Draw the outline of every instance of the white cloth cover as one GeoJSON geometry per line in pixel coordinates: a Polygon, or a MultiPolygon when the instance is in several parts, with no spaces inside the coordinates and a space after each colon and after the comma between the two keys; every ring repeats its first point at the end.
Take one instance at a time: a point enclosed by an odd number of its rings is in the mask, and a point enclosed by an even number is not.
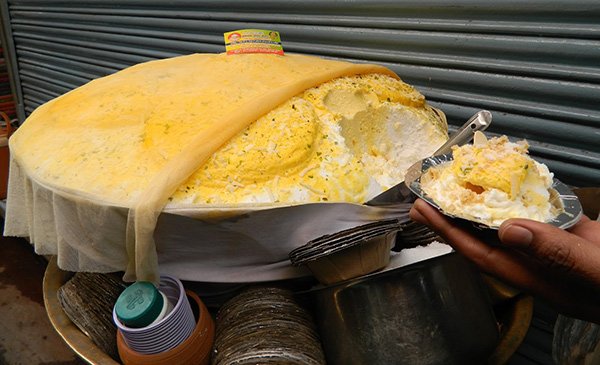
{"type": "MultiPolygon", "coordinates": [[[[183,280],[224,283],[253,282],[287,279],[310,275],[306,269],[292,266],[288,258],[289,252],[314,238],[381,219],[405,217],[410,205],[379,207],[342,203],[315,204],[265,209],[251,207],[247,209],[227,210],[229,216],[223,216],[223,211],[182,208],[167,210],[160,215],[154,237],[157,247],[160,274],[173,275],[183,280]]],[[[13,159],[10,168],[7,213],[4,235],[26,237],[34,244],[36,253],[43,255],[57,255],[59,267],[65,271],[106,272],[125,271],[128,261],[125,242],[128,208],[98,204],[88,199],[44,187],[28,178],[13,159]]]]}

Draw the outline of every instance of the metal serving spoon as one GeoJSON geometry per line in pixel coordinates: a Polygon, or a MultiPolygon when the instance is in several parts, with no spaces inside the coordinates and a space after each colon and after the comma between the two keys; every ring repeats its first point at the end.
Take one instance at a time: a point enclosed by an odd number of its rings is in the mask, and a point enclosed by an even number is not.
{"type": "MultiPolygon", "coordinates": [[[[492,116],[490,112],[486,110],[481,110],[471,117],[467,122],[451,135],[447,142],[434,152],[432,156],[446,154],[451,152],[451,147],[455,145],[462,145],[470,141],[476,131],[484,131],[491,124],[492,116]]],[[[377,206],[401,203],[408,203],[414,201],[416,195],[410,191],[403,181],[382,193],[365,203],[366,205],[377,206]]],[[[423,163],[420,161],[415,164],[423,163]]],[[[414,165],[408,170],[413,169],[414,165]]]]}

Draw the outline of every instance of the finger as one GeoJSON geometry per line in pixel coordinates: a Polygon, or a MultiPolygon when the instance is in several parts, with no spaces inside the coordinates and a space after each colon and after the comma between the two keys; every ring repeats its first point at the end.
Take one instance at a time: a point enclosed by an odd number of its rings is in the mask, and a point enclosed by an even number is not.
{"type": "Polygon", "coordinates": [[[493,247],[485,243],[468,231],[464,230],[457,226],[455,221],[451,221],[440,213],[434,208],[422,200],[417,200],[414,204],[411,216],[417,218],[422,223],[427,225],[432,229],[457,251],[464,255],[483,271],[503,279],[509,283],[518,287],[527,289],[537,287],[539,290],[537,275],[525,261],[514,252],[508,252],[503,248],[493,247]]]}
{"type": "Polygon", "coordinates": [[[595,243],[600,248],[600,234],[597,232],[600,232],[600,222],[592,220],[588,216],[583,215],[580,221],[575,225],[567,230],[570,232],[589,241],[595,243]]]}
{"type": "MultiPolygon", "coordinates": [[[[576,288],[568,281],[564,281],[560,275],[555,275],[542,265],[523,253],[506,246],[491,246],[479,239],[469,231],[462,229],[456,225],[454,220],[448,219],[424,201],[417,201],[413,206],[413,216],[416,217],[435,231],[449,244],[457,251],[461,253],[477,265],[481,270],[501,279],[514,286],[545,298],[555,304],[564,309],[566,314],[570,312],[574,314],[580,311],[579,315],[584,315],[588,318],[598,318],[591,315],[598,307],[589,304],[589,298],[581,298],[582,292],[585,297],[589,291],[576,288]]],[[[592,284],[596,289],[599,284],[592,284]]]]}
{"type": "Polygon", "coordinates": [[[507,252],[505,248],[492,246],[482,241],[476,236],[470,232],[462,229],[424,201],[416,201],[413,207],[416,211],[425,221],[423,222],[429,226],[445,240],[449,244],[455,249],[467,257],[483,270],[499,277],[507,278],[522,287],[530,288],[536,285],[538,274],[532,270],[526,259],[520,257],[513,252],[507,252]]]}
{"type": "Polygon", "coordinates": [[[413,208],[416,212],[412,215],[422,220],[420,222],[427,225],[445,240],[449,244],[455,249],[476,263],[476,265],[482,268],[488,268],[496,265],[497,257],[501,252],[490,245],[483,242],[475,235],[468,231],[461,228],[456,221],[452,221],[440,213],[434,208],[422,200],[418,200],[414,203],[413,208]]]}
{"type": "Polygon", "coordinates": [[[511,219],[504,222],[499,229],[499,238],[504,245],[524,251],[529,254],[544,266],[551,270],[567,274],[573,274],[594,281],[600,286],[600,250],[598,246],[579,236],[551,225],[526,219],[511,219]]]}
{"type": "Polygon", "coordinates": [[[584,214],[583,213],[580,219],[577,223],[576,225],[584,222],[592,220],[586,215],[584,214]]]}
{"type": "Polygon", "coordinates": [[[409,212],[409,216],[412,220],[422,224],[427,224],[427,219],[417,210],[413,206],[409,212]]]}

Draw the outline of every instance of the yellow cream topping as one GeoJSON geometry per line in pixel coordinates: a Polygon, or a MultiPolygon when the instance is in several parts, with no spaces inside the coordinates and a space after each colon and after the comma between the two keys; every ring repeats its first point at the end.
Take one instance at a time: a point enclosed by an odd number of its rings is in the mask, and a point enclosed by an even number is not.
{"type": "Polygon", "coordinates": [[[468,184],[484,189],[490,189],[494,188],[502,191],[509,195],[511,199],[515,199],[530,168],[536,169],[532,159],[526,155],[528,146],[526,142],[510,144],[506,136],[489,140],[486,144],[478,145],[474,144],[453,149],[454,162],[452,164],[452,169],[458,180],[464,185],[468,184]]]}

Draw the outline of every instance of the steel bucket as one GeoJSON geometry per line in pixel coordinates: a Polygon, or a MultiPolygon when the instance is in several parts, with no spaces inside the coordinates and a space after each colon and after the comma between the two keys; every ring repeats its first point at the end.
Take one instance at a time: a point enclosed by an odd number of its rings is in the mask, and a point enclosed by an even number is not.
{"type": "Polygon", "coordinates": [[[394,267],[393,263],[383,271],[353,279],[334,285],[316,288],[299,294],[312,307],[319,330],[328,364],[332,365],[397,364],[423,365],[428,364],[466,364],[485,363],[497,345],[499,338],[499,331],[490,300],[479,272],[457,253],[450,253],[402,267],[394,267]]]}

